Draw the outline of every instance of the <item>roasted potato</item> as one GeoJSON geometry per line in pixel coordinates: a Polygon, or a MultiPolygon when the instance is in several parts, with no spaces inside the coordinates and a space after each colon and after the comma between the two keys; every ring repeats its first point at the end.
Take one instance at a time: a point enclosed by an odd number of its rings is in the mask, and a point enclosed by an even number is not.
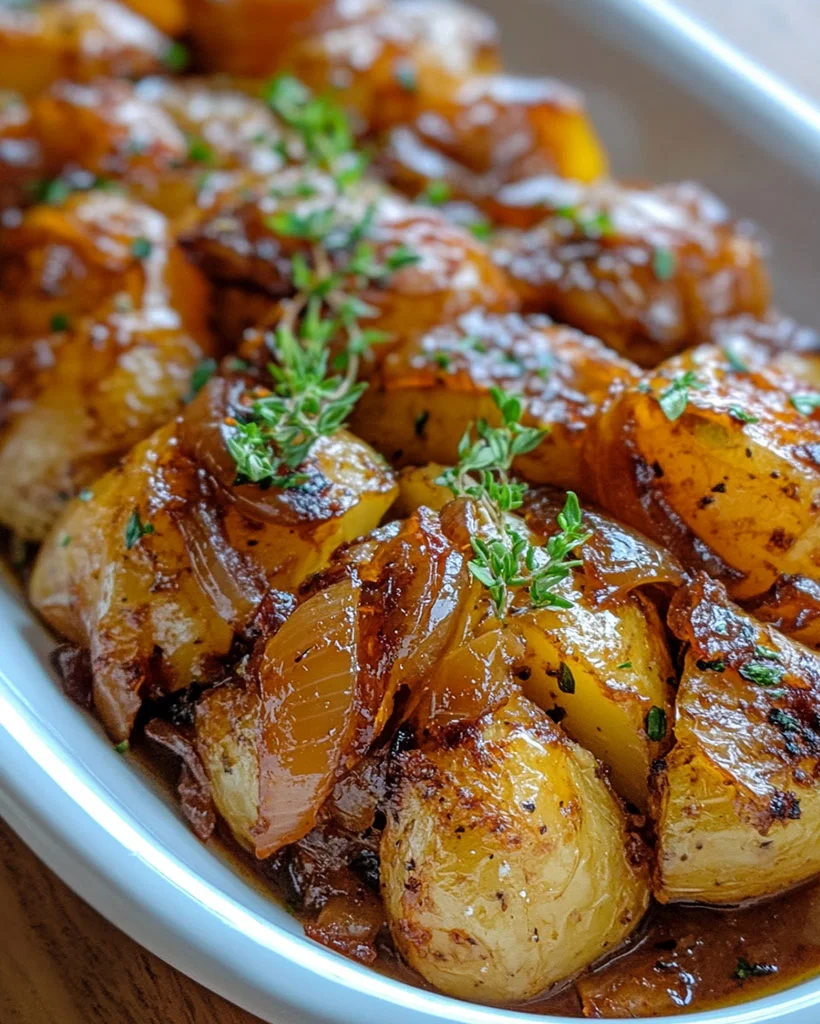
{"type": "MultiPolygon", "coordinates": [[[[648,188],[628,188],[607,183],[586,188],[562,184],[558,210],[550,201],[551,216],[530,230],[500,232],[494,242],[495,260],[509,272],[526,310],[545,313],[597,337],[641,366],[653,366],[681,349],[708,340],[713,320],[744,313],[760,316],[768,311],[769,289],[763,247],[748,225],[732,221],[725,207],[715,197],[692,183],[648,188]]],[[[545,197],[533,197],[541,205],[545,197]]]]}
{"type": "Polygon", "coordinates": [[[516,314],[492,315],[476,309],[459,317],[452,325],[439,327],[413,338],[384,358],[354,413],[351,428],[399,465],[435,462],[451,464],[457,461],[458,443],[470,423],[480,418],[497,425],[500,413],[490,391],[496,386],[524,397],[526,422],[549,431],[537,449],[516,461],[516,471],[530,481],[585,491],[585,478],[580,455],[584,435],[590,421],[597,415],[610,387],[637,380],[638,370],[592,338],[538,316],[523,318],[516,314]]]}
{"type": "Polygon", "coordinates": [[[473,201],[488,213],[493,221],[521,227],[543,218],[543,209],[522,220],[519,207],[507,208],[501,199],[506,185],[526,181],[537,177],[554,175],[586,183],[596,181],[606,173],[607,159],[577,92],[557,81],[500,74],[469,77],[455,93],[432,98],[412,123],[397,125],[379,143],[378,166],[392,184],[409,195],[436,202],[454,199],[473,201]]]}
{"type": "MultiPolygon", "coordinates": [[[[652,764],[670,743],[675,675],[668,649],[665,631],[655,599],[680,585],[682,574],[677,561],[650,541],[598,512],[584,511],[584,519],[593,536],[577,553],[584,563],[560,589],[560,596],[572,602],[572,608],[532,608],[520,601],[504,632],[519,642],[511,663],[527,697],[549,712],[571,737],[581,743],[610,769],[613,785],[619,794],[641,809],[647,807],[649,775],[652,764]]],[[[399,512],[407,515],[420,506],[443,509],[452,493],[436,481],[442,467],[433,466],[401,471],[399,478],[399,512]]],[[[532,491],[524,503],[524,520],[516,524],[519,533],[528,532],[533,543],[540,546],[557,529],[556,520],[565,496],[547,489],[532,491]]]]}
{"type": "Polygon", "coordinates": [[[768,592],[746,604],[746,608],[760,621],[770,623],[781,632],[814,649],[820,649],[820,580],[799,576],[784,575],[778,578],[768,592]]]}
{"type": "Polygon", "coordinates": [[[186,0],[122,0],[126,5],[165,34],[171,36],[181,35],[187,27],[187,19],[186,0]]]}
{"type": "MultiPolygon", "coordinates": [[[[69,329],[24,342],[0,340],[0,469],[5,483],[0,494],[0,522],[24,541],[41,541],[70,500],[110,468],[128,449],[172,418],[190,394],[195,373],[212,350],[204,323],[184,322],[174,310],[159,307],[134,313],[113,314],[101,321],[85,318],[69,329]]],[[[200,308],[205,313],[205,286],[193,268],[188,267],[186,302],[193,302],[198,289],[202,300],[200,308]]]]}
{"type": "MultiPolygon", "coordinates": [[[[710,341],[729,353],[737,351],[738,357],[742,362],[745,350],[755,361],[754,350],[760,346],[768,355],[767,364],[816,388],[820,386],[820,335],[816,330],[802,325],[776,310],[772,310],[766,317],[761,318],[745,315],[716,321],[711,328],[710,341]]],[[[757,362],[764,366],[764,356],[757,356],[757,362]]]]}
{"type": "Polygon", "coordinates": [[[31,102],[28,128],[49,175],[71,185],[89,174],[106,183],[119,182],[132,196],[154,206],[184,226],[194,225],[210,206],[255,180],[266,177],[288,163],[291,151],[297,160],[302,156],[292,132],[287,132],[267,104],[240,92],[199,79],[175,80],[153,76],[135,84],[120,80],[99,80],[89,84],[58,82],[31,102]]]}
{"type": "Polygon", "coordinates": [[[12,88],[27,96],[34,96],[59,79],[87,82],[99,77],[136,77],[161,71],[172,44],[170,40],[143,18],[114,0],[38,0],[31,4],[13,4],[0,6],[0,88],[12,88]]]}
{"type": "Polygon", "coordinates": [[[724,588],[701,572],[673,598],[669,619],[673,632],[688,646],[676,705],[675,745],[653,774],[652,815],[659,841],[655,893],[662,902],[681,900],[726,905],[776,894],[820,873],[820,796],[817,791],[818,753],[820,749],[820,660],[815,653],[759,623],[729,603],[724,588]]]}
{"type": "Polygon", "coordinates": [[[5,226],[14,221],[16,207],[26,200],[30,183],[40,178],[44,172],[43,156],[37,139],[30,108],[18,93],[8,90],[0,90],[0,225],[5,226]]]}
{"type": "Polygon", "coordinates": [[[775,371],[765,350],[750,344],[727,351],[707,346],[680,355],[615,396],[590,433],[586,458],[590,479],[601,505],[672,550],[687,566],[703,568],[725,582],[733,599],[749,599],[765,593],[783,573],[818,578],[818,511],[820,422],[806,384],[775,371]]]}
{"type": "Polygon", "coordinates": [[[330,0],[192,0],[191,21],[195,49],[202,67],[257,81],[281,70],[294,75],[318,93],[328,93],[356,115],[363,128],[372,130],[412,118],[413,113],[457,89],[467,75],[498,70],[496,30],[492,21],[485,15],[450,0],[404,0],[400,3],[371,0],[356,5],[330,0]]]}
{"type": "MultiPolygon", "coordinates": [[[[436,212],[421,209],[371,183],[362,183],[339,195],[335,181],[320,172],[294,168],[279,173],[270,192],[243,200],[207,219],[183,240],[190,254],[219,289],[218,322],[221,335],[235,343],[248,327],[276,325],[283,315],[275,303],[297,293],[292,260],[298,256],[320,278],[334,274],[342,275],[331,299],[341,308],[349,292],[365,305],[360,326],[387,334],[393,346],[413,334],[453,319],[479,303],[490,311],[514,309],[516,299],[502,272],[494,266],[484,246],[436,212]],[[370,268],[364,273],[351,269],[356,253],[366,251],[370,268]],[[388,269],[393,256],[403,260],[394,272],[388,269]]],[[[380,343],[377,350],[384,354],[390,346],[380,343]]]]}
{"type": "Polygon", "coordinates": [[[429,742],[420,750],[398,754],[393,763],[395,786],[381,845],[381,885],[391,933],[401,955],[429,982],[448,995],[491,1002],[526,1001],[617,947],[641,921],[649,896],[644,850],[590,754],[567,739],[545,714],[521,697],[514,697],[504,706],[442,742],[429,742]]]}
{"type": "Polygon", "coordinates": [[[416,705],[441,654],[464,633],[463,615],[474,591],[463,557],[443,532],[438,517],[424,509],[394,530],[378,532],[339,554],[325,571],[302,588],[301,602],[272,637],[261,636],[248,671],[250,691],[207,696],[197,708],[197,743],[212,784],[217,807],[241,843],[263,858],[306,835],[315,825],[322,807],[339,779],[364,759],[391,718],[399,691],[413,695],[404,705],[404,716],[416,705]],[[242,814],[239,818],[221,795],[236,785],[251,786],[241,800],[242,814]],[[251,746],[239,737],[247,709],[255,718],[251,734],[259,740],[251,746]],[[222,781],[220,775],[242,760],[240,777],[222,781]]]}
{"type": "Polygon", "coordinates": [[[180,320],[199,325],[203,318],[203,287],[175,240],[166,218],[157,212],[122,195],[102,189],[65,196],[60,204],[45,203],[25,211],[17,224],[0,234],[0,321],[4,333],[17,337],[40,337],[78,321],[81,316],[148,311],[174,310],[180,320]]]}
{"type": "Polygon", "coordinates": [[[89,499],[72,502],[40,551],[29,588],[33,604],[53,627],[78,646],[90,648],[96,707],[111,735],[126,738],[143,697],[219,676],[236,635],[249,629],[270,587],[293,589],[308,575],[323,566],[335,548],[375,527],[396,494],[393,477],[381,457],[344,430],[317,440],[303,468],[308,478],[304,486],[283,490],[236,482],[236,467],[225,445],[225,419],[237,412],[246,386],[242,379],[213,378],[179,419],[134,448],[122,464],[95,484],[89,499]]]}

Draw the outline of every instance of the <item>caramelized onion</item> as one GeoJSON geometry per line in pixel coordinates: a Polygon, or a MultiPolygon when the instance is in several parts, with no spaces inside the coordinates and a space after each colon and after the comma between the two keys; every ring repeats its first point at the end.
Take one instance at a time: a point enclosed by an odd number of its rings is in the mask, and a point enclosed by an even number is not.
{"type": "Polygon", "coordinates": [[[319,808],[360,743],[358,735],[362,720],[372,719],[374,708],[363,706],[363,692],[359,683],[358,628],[359,583],[348,577],[315,595],[297,609],[265,647],[258,669],[262,702],[258,739],[260,771],[259,817],[254,830],[255,852],[261,859],[305,835],[315,823],[319,808]]]}
{"type": "Polygon", "coordinates": [[[384,694],[372,729],[374,738],[379,734],[391,716],[397,692],[404,685],[413,695],[454,637],[467,606],[472,584],[465,558],[442,533],[438,515],[423,507],[404,523],[396,537],[382,549],[369,570],[362,597],[362,657],[365,686],[369,692],[384,694]]]}
{"type": "Polygon", "coordinates": [[[421,728],[473,721],[503,704],[519,688],[512,675],[511,667],[516,657],[520,658],[523,652],[523,644],[506,630],[495,629],[473,638],[467,643],[452,650],[437,664],[428,681],[412,719],[413,724],[421,728]]]}
{"type": "MultiPolygon", "coordinates": [[[[594,600],[598,603],[620,599],[639,587],[658,585],[679,586],[682,581],[682,568],[675,556],[635,530],[597,512],[584,509],[584,521],[593,534],[583,546],[584,575],[594,586],[594,600]]],[[[558,530],[556,518],[563,505],[565,496],[544,487],[527,496],[524,512],[527,524],[534,533],[547,537],[558,530]]]]}

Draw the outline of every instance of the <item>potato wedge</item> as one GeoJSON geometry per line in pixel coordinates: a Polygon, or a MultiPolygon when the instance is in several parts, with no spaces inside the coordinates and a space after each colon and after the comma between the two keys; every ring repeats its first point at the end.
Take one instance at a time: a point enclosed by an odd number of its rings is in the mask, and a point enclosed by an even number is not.
{"type": "Polygon", "coordinates": [[[394,942],[405,960],[429,982],[448,995],[490,1002],[517,1002],[529,999],[618,947],[640,922],[650,898],[642,843],[630,830],[620,805],[602,779],[593,756],[567,739],[545,714],[520,696],[443,743],[431,743],[421,750],[404,753],[394,759],[396,786],[381,846],[382,893],[394,942]]]}
{"type": "Polygon", "coordinates": [[[495,259],[509,272],[526,310],[544,312],[596,337],[641,366],[653,366],[679,350],[707,340],[714,319],[745,313],[761,317],[768,309],[769,285],[762,245],[747,226],[733,222],[724,206],[712,195],[690,183],[645,189],[630,188],[608,184],[586,187],[561,185],[559,196],[523,194],[523,200],[555,211],[545,221],[525,232],[500,232],[494,242],[495,259]]]}
{"type": "Polygon", "coordinates": [[[818,578],[820,463],[820,420],[809,405],[800,412],[800,395],[809,392],[806,384],[776,372],[768,363],[768,351],[749,345],[730,354],[706,345],[669,361],[658,371],[616,396],[588,435],[587,466],[600,504],[673,551],[687,566],[705,569],[725,582],[733,599],[747,599],[763,594],[783,573],[818,578]]]}
{"type": "Polygon", "coordinates": [[[659,841],[655,894],[662,902],[681,900],[726,905],[777,894],[820,873],[820,794],[816,777],[820,758],[820,659],[815,653],[759,623],[729,603],[722,586],[701,573],[673,599],[668,620],[674,633],[688,645],[676,707],[674,748],[658,765],[653,778],[652,813],[659,841]]]}
{"type": "Polygon", "coordinates": [[[450,464],[457,462],[459,442],[469,424],[480,417],[497,426],[501,416],[490,392],[495,386],[522,396],[525,406],[524,423],[545,428],[549,433],[534,451],[517,459],[515,470],[528,480],[584,491],[585,475],[580,456],[584,435],[611,387],[637,380],[637,370],[594,339],[540,317],[523,318],[515,314],[489,315],[479,309],[464,314],[450,326],[440,327],[418,336],[385,357],[353,415],[351,428],[399,465],[435,462],[450,464]]]}
{"type": "Polygon", "coordinates": [[[132,450],[121,466],[98,481],[89,500],[71,504],[41,550],[31,581],[30,599],[47,621],[76,645],[90,647],[96,708],[112,736],[125,739],[143,697],[219,677],[235,636],[250,627],[270,587],[290,590],[324,565],[335,548],[375,527],[395,496],[393,477],[381,457],[344,430],[316,441],[305,466],[310,486],[282,491],[235,483],[236,469],[222,439],[223,420],[244,392],[244,382],[214,377],[180,418],[132,450]]]}
{"type": "Polygon", "coordinates": [[[57,0],[41,2],[30,5],[4,5],[0,10],[0,88],[16,89],[26,96],[34,96],[59,79],[90,81],[99,77],[136,77],[161,71],[172,42],[146,20],[114,0],[57,0]]]}

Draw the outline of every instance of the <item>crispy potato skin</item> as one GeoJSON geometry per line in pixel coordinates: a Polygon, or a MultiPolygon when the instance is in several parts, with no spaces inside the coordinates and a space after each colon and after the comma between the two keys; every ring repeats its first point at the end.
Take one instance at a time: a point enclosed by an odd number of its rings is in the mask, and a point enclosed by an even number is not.
{"type": "Polygon", "coordinates": [[[498,198],[505,185],[543,175],[554,175],[589,184],[606,174],[608,160],[586,113],[581,95],[557,81],[500,74],[470,76],[452,95],[433,96],[415,121],[390,129],[382,141],[378,161],[379,168],[395,186],[411,196],[418,195],[433,182],[445,182],[453,199],[473,201],[488,213],[495,222],[524,227],[517,208],[507,208],[498,198]]]}
{"type": "MultiPolygon", "coordinates": [[[[190,254],[220,290],[221,333],[229,342],[237,342],[245,328],[276,323],[281,313],[273,303],[294,294],[291,259],[298,253],[311,265],[313,247],[308,240],[283,234],[276,228],[276,214],[294,214],[302,218],[333,207],[338,231],[361,224],[369,209],[374,210],[368,239],[379,262],[404,245],[420,259],[356,292],[375,312],[362,321],[362,326],[387,333],[396,344],[416,333],[453,319],[480,303],[489,310],[504,311],[514,309],[517,300],[503,273],[494,266],[484,245],[434,211],[421,209],[369,182],[338,196],[334,183],[322,174],[296,170],[277,176],[277,194],[268,193],[225,210],[206,220],[183,240],[190,254]],[[292,195],[293,187],[305,179],[317,190],[309,199],[292,195]]],[[[348,261],[352,250],[347,246],[326,251],[331,270],[348,261]]],[[[391,345],[378,345],[378,353],[385,353],[391,345]]]]}
{"type": "Polygon", "coordinates": [[[701,573],[672,600],[669,622],[674,633],[689,644],[677,700],[674,748],[659,765],[653,780],[654,793],[652,811],[659,842],[655,894],[663,902],[683,900],[717,904],[731,904],[776,894],[820,873],[820,798],[817,793],[817,773],[820,755],[818,731],[818,697],[820,693],[820,661],[815,653],[750,618],[729,603],[722,586],[701,573]],[[753,666],[776,666],[776,684],[757,684],[745,676],[753,666]]]}
{"type": "Polygon", "coordinates": [[[449,0],[408,0],[399,4],[372,0],[355,6],[331,0],[193,0],[191,18],[195,49],[204,68],[258,81],[283,70],[299,78],[318,93],[330,93],[372,129],[408,119],[432,97],[452,93],[467,75],[497,70],[499,64],[495,26],[487,16],[449,0]]]}
{"type": "Polygon", "coordinates": [[[200,324],[203,317],[203,288],[175,240],[167,221],[159,212],[119,194],[95,190],[71,195],[61,206],[46,204],[26,210],[17,226],[6,229],[0,237],[0,312],[4,332],[17,336],[37,337],[50,333],[55,316],[72,322],[85,315],[105,316],[110,312],[171,308],[185,321],[200,324]]]}
{"type": "Polygon", "coordinates": [[[735,224],[719,200],[692,183],[637,189],[608,184],[583,189],[562,184],[558,196],[536,197],[559,211],[526,232],[500,232],[495,243],[495,258],[510,273],[526,309],[545,313],[593,335],[642,366],[653,366],[680,349],[708,340],[711,323],[718,318],[744,313],[762,316],[769,304],[769,284],[761,245],[747,226],[735,224]]]}
{"type": "Polygon", "coordinates": [[[35,96],[57,80],[90,81],[99,77],[136,77],[161,71],[171,41],[142,17],[112,0],[55,0],[17,9],[13,5],[0,10],[0,88],[13,88],[27,96],[35,96]]]}
{"type": "Polygon", "coordinates": [[[294,589],[306,576],[322,567],[337,546],[375,527],[395,495],[392,476],[380,456],[345,431],[317,441],[306,467],[310,483],[297,491],[262,491],[252,485],[233,485],[233,465],[220,436],[222,420],[244,385],[215,377],[187,409],[185,415],[133,449],[123,463],[95,484],[91,500],[72,503],[42,548],[31,581],[31,601],[50,624],[74,643],[90,648],[97,709],[112,736],[125,738],[144,695],[170,690],[219,675],[235,635],[249,627],[269,588],[294,589]],[[134,515],[154,529],[126,547],[128,524],[134,515]]]}
{"type": "MultiPolygon", "coordinates": [[[[77,168],[104,180],[122,183],[132,196],[158,208],[185,229],[193,225],[211,208],[246,184],[277,172],[288,162],[286,144],[295,144],[271,110],[260,100],[205,79],[189,78],[180,80],[150,76],[138,83],[107,79],[87,83],[59,81],[31,101],[27,127],[45,169],[52,178],[64,174],[70,181],[77,178],[77,168]]],[[[0,158],[0,174],[8,167],[0,158]]]]}
{"type": "Polygon", "coordinates": [[[647,874],[640,842],[630,832],[620,805],[603,780],[591,755],[568,740],[534,704],[513,697],[507,705],[439,742],[398,756],[394,762],[395,788],[381,845],[382,893],[394,942],[409,964],[429,982],[449,995],[491,1002],[525,1001],[617,947],[638,924],[648,904],[647,874]]]}
{"type": "Polygon", "coordinates": [[[456,463],[459,442],[468,425],[480,417],[497,424],[500,415],[489,390],[495,386],[522,396],[525,404],[524,422],[542,427],[549,432],[539,447],[516,462],[516,471],[530,481],[586,491],[580,455],[584,435],[612,385],[637,380],[637,370],[592,338],[539,317],[487,314],[479,309],[462,315],[452,326],[440,327],[413,339],[385,357],[353,415],[351,428],[398,464],[456,463]]]}
{"type": "Polygon", "coordinates": [[[783,573],[817,578],[818,511],[820,420],[814,415],[804,416],[791,404],[789,395],[805,392],[807,386],[768,367],[767,351],[748,345],[734,352],[749,372],[734,371],[725,351],[706,346],[681,355],[614,397],[590,435],[586,461],[600,504],[673,551],[687,566],[704,569],[725,582],[733,599],[748,599],[763,594],[783,573]],[[697,375],[682,416],[671,421],[665,414],[657,397],[687,370],[697,375]]]}
{"type": "MultiPolygon", "coordinates": [[[[0,360],[0,386],[6,390],[0,406],[4,418],[0,430],[0,471],[5,482],[0,497],[0,521],[24,541],[42,541],[71,498],[89,486],[135,444],[173,417],[190,393],[192,371],[210,349],[206,332],[196,336],[181,326],[171,329],[156,325],[148,314],[113,315],[102,321],[84,321],[73,330],[14,345],[14,352],[0,360]]],[[[191,285],[204,286],[192,275],[191,285]]]]}

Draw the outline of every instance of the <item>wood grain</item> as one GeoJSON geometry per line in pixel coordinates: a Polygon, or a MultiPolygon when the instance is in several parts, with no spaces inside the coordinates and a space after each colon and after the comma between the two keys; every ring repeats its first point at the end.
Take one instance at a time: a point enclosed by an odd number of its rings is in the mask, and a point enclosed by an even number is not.
{"type": "MultiPolygon", "coordinates": [[[[3,1024],[256,1024],[258,1019],[235,1008],[147,953],[74,896],[8,829],[0,824],[0,1019],[3,1024]]],[[[820,4],[815,0],[680,0],[681,4],[806,94],[820,101],[820,74],[815,45],[820,38],[820,4]]]]}
{"type": "Polygon", "coordinates": [[[0,822],[0,1020],[4,1024],[261,1024],[256,1017],[237,1009],[174,970],[143,949],[80,900],[28,850],[9,829],[0,822]]]}

